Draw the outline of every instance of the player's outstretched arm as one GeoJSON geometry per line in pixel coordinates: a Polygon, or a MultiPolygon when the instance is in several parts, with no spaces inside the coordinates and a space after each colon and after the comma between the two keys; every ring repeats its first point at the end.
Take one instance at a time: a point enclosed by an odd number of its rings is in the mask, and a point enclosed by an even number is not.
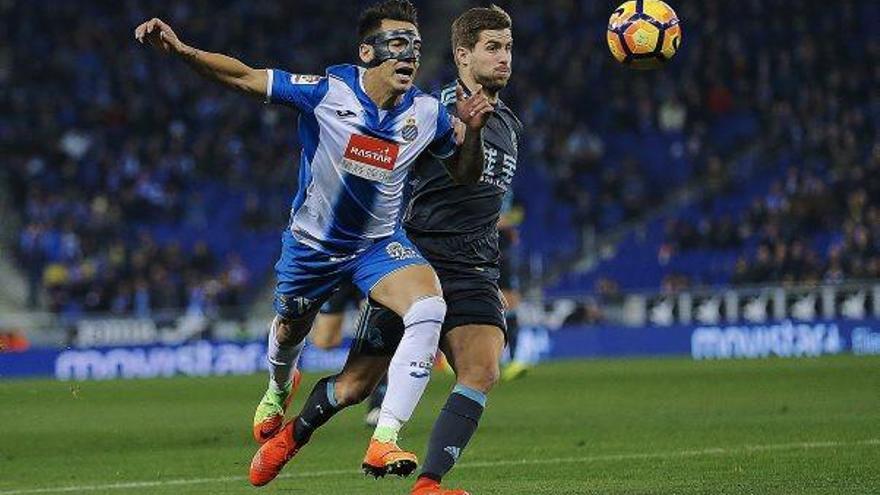
{"type": "Polygon", "coordinates": [[[462,88],[457,86],[457,115],[465,127],[464,138],[457,150],[445,163],[446,167],[455,182],[462,184],[476,184],[482,175],[484,165],[483,142],[481,132],[494,108],[482,92],[482,87],[478,86],[470,97],[466,97],[462,88]]]}
{"type": "Polygon", "coordinates": [[[197,71],[206,77],[219,82],[227,86],[258,98],[265,98],[267,93],[268,75],[266,70],[252,68],[234,58],[222,54],[206,52],[187,45],[180,40],[168,24],[156,17],[139,25],[135,30],[135,39],[141,43],[145,43],[181,58],[197,71]]]}

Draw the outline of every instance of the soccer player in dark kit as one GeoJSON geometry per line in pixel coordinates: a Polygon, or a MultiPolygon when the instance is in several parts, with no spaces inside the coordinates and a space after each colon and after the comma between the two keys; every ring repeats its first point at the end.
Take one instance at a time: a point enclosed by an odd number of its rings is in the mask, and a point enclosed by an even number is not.
{"type": "MultiPolygon", "coordinates": [[[[433,427],[422,471],[412,491],[412,495],[467,495],[466,491],[443,489],[439,483],[458,460],[475,432],[486,404],[487,395],[500,378],[499,364],[506,340],[505,309],[498,286],[500,257],[498,224],[504,197],[510,187],[516,169],[522,125],[511,109],[499,98],[499,92],[507,85],[512,69],[512,21],[500,7],[470,9],[462,14],[452,25],[452,46],[459,77],[458,83],[469,91],[482,91],[496,109],[482,132],[484,143],[484,171],[477,185],[455,185],[439,161],[428,159],[414,169],[412,198],[405,219],[405,227],[438,274],[449,307],[442,329],[440,346],[456,373],[456,383],[433,427]]],[[[441,93],[441,103],[449,108],[455,102],[455,90],[451,85],[441,93]]],[[[388,309],[382,309],[387,314],[380,321],[401,321],[387,315],[388,309]]]]}
{"type": "MultiPolygon", "coordinates": [[[[462,14],[452,25],[452,45],[459,78],[440,92],[441,103],[453,111],[457,93],[485,95],[495,108],[482,131],[484,147],[484,168],[478,184],[466,185],[439,161],[423,153],[412,173],[412,198],[403,219],[408,234],[438,274],[448,307],[440,344],[456,374],[457,382],[434,425],[423,470],[412,490],[413,495],[467,495],[466,491],[445,489],[440,486],[441,478],[454,466],[476,429],[486,403],[486,396],[499,379],[499,364],[506,341],[505,309],[499,290],[499,239],[498,224],[504,196],[510,187],[516,168],[522,125],[512,111],[497,97],[511,76],[513,39],[511,18],[502,9],[494,7],[471,9],[462,14]]],[[[345,406],[366,398],[382,377],[403,329],[401,318],[371,301],[358,326],[359,331],[346,368],[333,378],[338,390],[345,389],[349,398],[345,406]]],[[[311,395],[301,414],[312,430],[327,422],[343,405],[329,403],[322,392],[311,395]]]]}

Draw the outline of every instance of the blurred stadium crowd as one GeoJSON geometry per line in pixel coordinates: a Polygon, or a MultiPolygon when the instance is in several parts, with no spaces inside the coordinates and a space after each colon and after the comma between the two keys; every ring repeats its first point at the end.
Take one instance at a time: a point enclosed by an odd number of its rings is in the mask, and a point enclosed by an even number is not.
{"type": "MultiPolygon", "coordinates": [[[[514,193],[526,212],[518,252],[551,265],[582,256],[585,234],[603,235],[630,221],[644,221],[645,234],[589,272],[570,274],[549,288],[561,292],[595,292],[598,298],[617,299],[620,288],[686,288],[697,284],[831,281],[880,276],[880,41],[874,34],[879,17],[877,4],[847,0],[836,2],[768,0],[672,2],[684,24],[683,50],[665,70],[641,74],[615,66],[604,44],[605,22],[615,2],[555,0],[544,2],[497,2],[513,14],[516,43],[512,86],[503,96],[525,121],[526,141],[514,193]],[[699,190],[694,201],[674,202],[683,189],[699,190]],[[673,205],[660,220],[654,214],[660,205],[673,205]]],[[[31,282],[31,303],[65,314],[99,311],[145,314],[164,308],[208,309],[245,304],[267,282],[296,182],[297,147],[293,114],[245,100],[134,44],[131,32],[136,23],[155,14],[166,18],[185,41],[201,48],[229,53],[254,66],[278,66],[309,73],[353,58],[354,26],[340,25],[337,4],[306,0],[293,6],[274,1],[162,2],[59,2],[49,10],[33,2],[5,2],[3,21],[10,43],[2,49],[0,133],[6,184],[18,211],[17,259],[31,282]]],[[[427,90],[451,77],[451,67],[441,65],[419,79],[427,90]]],[[[419,2],[423,33],[438,14],[438,3],[419,2]]],[[[428,38],[429,55],[448,58],[446,38],[428,38]]]]}

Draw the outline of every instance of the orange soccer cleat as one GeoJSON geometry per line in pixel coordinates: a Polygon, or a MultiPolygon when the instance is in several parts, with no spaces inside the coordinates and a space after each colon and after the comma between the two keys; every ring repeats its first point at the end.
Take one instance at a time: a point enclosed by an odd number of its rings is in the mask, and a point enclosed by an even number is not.
{"type": "Polygon", "coordinates": [[[297,444],[293,437],[294,419],[283,426],[277,434],[264,443],[253,457],[249,470],[249,479],[251,484],[258,487],[267,484],[276,478],[287,462],[295,456],[301,446],[297,444]]]}
{"type": "Polygon", "coordinates": [[[371,440],[362,465],[365,474],[374,476],[376,478],[383,477],[388,474],[393,474],[403,477],[410,475],[418,466],[417,455],[400,449],[395,442],[381,442],[374,438],[371,440]]]}
{"type": "Polygon", "coordinates": [[[299,387],[302,377],[301,373],[297,368],[294,372],[291,385],[289,391],[279,393],[275,393],[270,389],[267,390],[257,408],[254,416],[253,429],[253,435],[256,442],[260,444],[264,443],[274,436],[280,429],[284,420],[284,416],[291,402],[299,387]]]}
{"type": "Polygon", "coordinates": [[[422,477],[418,479],[411,492],[411,495],[470,495],[469,492],[459,489],[445,489],[441,487],[439,483],[431,479],[422,477]]]}

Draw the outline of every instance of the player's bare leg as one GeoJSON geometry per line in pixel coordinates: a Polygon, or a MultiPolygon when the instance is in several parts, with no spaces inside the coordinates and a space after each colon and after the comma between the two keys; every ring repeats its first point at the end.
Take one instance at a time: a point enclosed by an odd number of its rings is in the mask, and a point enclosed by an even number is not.
{"type": "MultiPolygon", "coordinates": [[[[321,349],[333,349],[341,345],[343,337],[343,325],[345,318],[344,310],[336,312],[327,312],[323,307],[315,321],[310,337],[312,344],[321,349]]],[[[369,398],[368,411],[365,417],[365,423],[373,429],[377,425],[383,399],[385,395],[387,384],[383,378],[375,387],[369,398]]],[[[366,302],[361,300],[361,309],[363,312],[366,302]]],[[[388,368],[386,363],[383,369],[388,368]]]]}
{"type": "Polygon", "coordinates": [[[286,411],[299,386],[301,375],[296,367],[298,359],[303,347],[303,342],[311,326],[314,316],[308,316],[298,320],[285,319],[277,314],[270,326],[267,348],[267,357],[270,379],[267,389],[256,409],[253,422],[253,434],[255,441],[262,444],[277,433],[281,428],[286,411]]]}
{"type": "Polygon", "coordinates": [[[464,490],[450,490],[441,488],[440,481],[456,463],[476,430],[486,403],[486,396],[498,381],[500,376],[499,363],[503,351],[505,339],[501,328],[489,325],[463,325],[450,330],[443,338],[441,346],[457,376],[457,382],[433,427],[423,471],[412,490],[412,495],[468,495],[464,490]]]}
{"type": "Polygon", "coordinates": [[[384,375],[392,356],[369,356],[352,353],[340,373],[323,378],[317,382],[298,416],[294,420],[293,438],[300,447],[308,442],[315,431],[341,410],[364,401],[373,391],[384,375]]]}
{"type": "Polygon", "coordinates": [[[342,328],[344,320],[344,313],[322,313],[317,316],[310,337],[313,344],[320,349],[332,349],[339,346],[342,341],[342,328]]]}
{"type": "Polygon", "coordinates": [[[484,394],[488,394],[499,381],[499,365],[505,342],[505,336],[501,329],[492,325],[463,325],[448,331],[442,340],[440,346],[456,374],[456,384],[477,390],[484,394]]]}
{"type": "Polygon", "coordinates": [[[417,468],[417,457],[413,454],[402,450],[397,445],[399,431],[410,418],[428,383],[446,310],[439,282],[433,269],[427,265],[414,265],[388,275],[373,288],[370,297],[402,317],[404,325],[403,336],[388,366],[388,384],[376,427],[362,465],[366,472],[377,477],[392,474],[407,476],[417,468]]]}
{"type": "Polygon", "coordinates": [[[361,402],[368,397],[384,374],[390,360],[390,356],[367,356],[351,354],[342,371],[336,375],[325,377],[316,383],[297,417],[285,425],[280,438],[271,440],[280,444],[279,449],[285,452],[286,463],[310,440],[313,433],[342,409],[361,402]]]}

